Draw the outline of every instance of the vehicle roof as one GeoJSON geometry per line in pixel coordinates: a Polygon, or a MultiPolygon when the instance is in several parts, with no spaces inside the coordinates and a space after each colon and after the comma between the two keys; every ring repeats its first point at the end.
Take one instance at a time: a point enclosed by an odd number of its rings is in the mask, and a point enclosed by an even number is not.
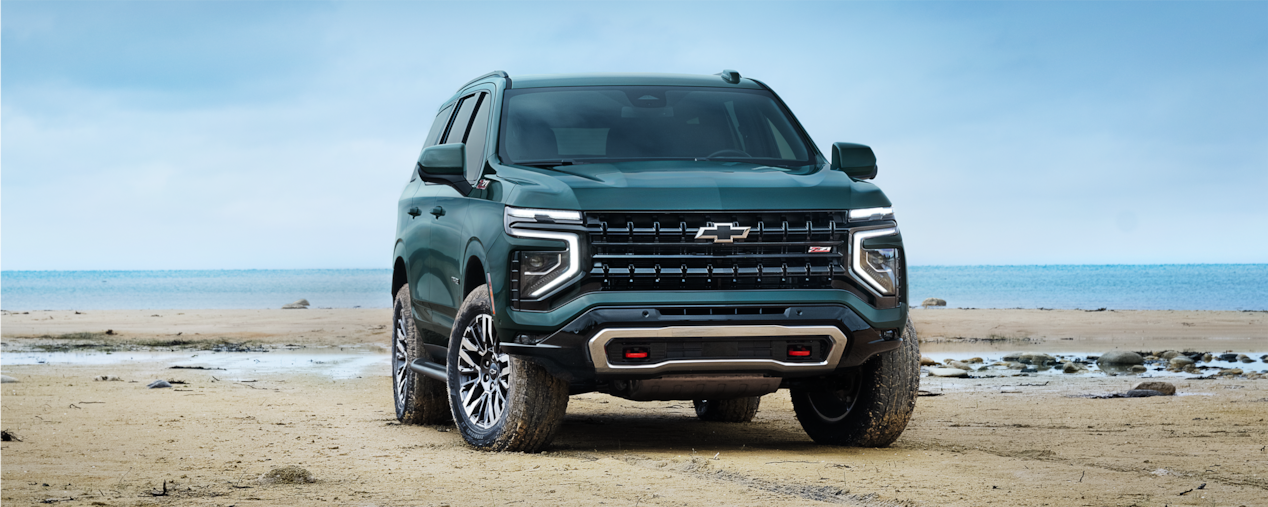
{"type": "Polygon", "coordinates": [[[718,75],[667,74],[648,73],[612,73],[608,74],[573,74],[512,76],[511,89],[577,86],[647,85],[670,86],[729,87],[748,89],[763,89],[762,85],[752,79],[742,78],[735,84],[729,83],[718,75]]]}

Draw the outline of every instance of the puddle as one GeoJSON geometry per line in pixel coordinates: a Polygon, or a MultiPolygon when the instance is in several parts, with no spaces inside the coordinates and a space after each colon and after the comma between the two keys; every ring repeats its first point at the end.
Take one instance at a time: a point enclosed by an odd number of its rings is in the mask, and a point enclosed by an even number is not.
{"type": "MultiPolygon", "coordinates": [[[[1065,374],[1059,365],[1045,367],[1039,367],[1039,371],[1027,373],[1032,377],[1058,376],[1063,377],[1093,377],[1110,375],[1120,376],[1192,378],[1205,375],[1214,375],[1222,369],[1238,368],[1246,372],[1268,373],[1268,365],[1257,358],[1262,354],[1244,353],[1256,360],[1251,363],[1215,360],[1208,362],[1198,362],[1194,365],[1203,373],[1197,375],[1189,373],[1166,371],[1164,362],[1149,363],[1144,365],[1149,371],[1138,374],[1129,371],[1130,366],[1108,365],[1102,368],[1093,362],[1086,362],[1089,355],[1098,356],[1102,353],[1090,352],[1068,352],[1057,354],[1048,354],[1058,359],[1058,363],[1068,360],[1077,360],[1084,361],[1089,370],[1084,373],[1065,374]]],[[[943,363],[949,359],[961,360],[977,357],[983,358],[984,363],[975,366],[985,366],[1002,360],[1003,355],[1015,351],[996,351],[980,352],[928,353],[922,355],[943,363]]],[[[972,371],[968,374],[975,377],[998,376],[1017,376],[1022,372],[1001,367],[989,367],[983,371],[972,371]]]]}
{"type": "Polygon", "coordinates": [[[299,373],[323,375],[333,379],[343,379],[367,376],[390,375],[390,356],[379,352],[366,352],[352,353],[344,351],[325,352],[308,350],[299,351],[274,350],[267,352],[175,352],[129,351],[109,353],[95,352],[31,352],[3,353],[3,366],[47,364],[61,365],[105,366],[129,363],[156,363],[174,366],[214,368],[227,379],[248,379],[255,375],[299,373]]]}

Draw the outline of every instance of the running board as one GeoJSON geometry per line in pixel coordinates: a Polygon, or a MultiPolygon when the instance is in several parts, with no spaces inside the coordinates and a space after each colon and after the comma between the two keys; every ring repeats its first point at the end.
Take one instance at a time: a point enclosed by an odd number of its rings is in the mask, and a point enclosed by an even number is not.
{"type": "Polygon", "coordinates": [[[439,364],[424,360],[420,358],[415,360],[409,364],[409,368],[413,371],[424,375],[428,377],[443,381],[447,381],[447,372],[445,367],[439,364]]]}

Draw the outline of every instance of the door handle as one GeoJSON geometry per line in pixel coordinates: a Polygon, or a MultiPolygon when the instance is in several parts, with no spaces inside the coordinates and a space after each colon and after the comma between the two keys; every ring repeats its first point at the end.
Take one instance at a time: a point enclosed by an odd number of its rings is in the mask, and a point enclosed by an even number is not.
{"type": "Polygon", "coordinates": [[[413,217],[417,217],[417,216],[421,215],[421,210],[417,207],[413,207],[409,209],[407,213],[413,217]]]}
{"type": "Polygon", "coordinates": [[[429,212],[437,218],[441,216],[445,215],[444,207],[440,206],[436,206],[429,212]]]}

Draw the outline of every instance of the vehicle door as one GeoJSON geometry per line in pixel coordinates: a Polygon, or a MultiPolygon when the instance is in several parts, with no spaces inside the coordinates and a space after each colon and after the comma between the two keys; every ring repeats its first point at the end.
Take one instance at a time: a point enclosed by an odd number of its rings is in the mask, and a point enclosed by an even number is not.
{"type": "MultiPolygon", "coordinates": [[[[422,181],[415,166],[410,184],[416,188],[409,196],[403,194],[399,208],[399,218],[401,225],[399,235],[403,242],[408,281],[414,306],[413,311],[416,322],[422,329],[429,329],[435,326],[430,307],[426,302],[430,299],[429,284],[426,277],[427,267],[428,247],[432,225],[428,212],[434,204],[438,185],[422,181]]],[[[422,149],[438,144],[454,119],[455,103],[442,108],[435,118],[422,149]]]]}
{"type": "MultiPolygon", "coordinates": [[[[433,203],[428,210],[431,229],[427,257],[429,302],[436,327],[447,336],[463,298],[462,285],[463,253],[465,249],[464,223],[469,198],[448,185],[431,185],[435,190],[433,203]]],[[[484,142],[489,120],[489,104],[492,94],[487,90],[476,90],[461,98],[458,104],[458,112],[444,139],[442,144],[465,143],[467,179],[472,180],[471,173],[480,173],[484,164],[484,142]]]]}

